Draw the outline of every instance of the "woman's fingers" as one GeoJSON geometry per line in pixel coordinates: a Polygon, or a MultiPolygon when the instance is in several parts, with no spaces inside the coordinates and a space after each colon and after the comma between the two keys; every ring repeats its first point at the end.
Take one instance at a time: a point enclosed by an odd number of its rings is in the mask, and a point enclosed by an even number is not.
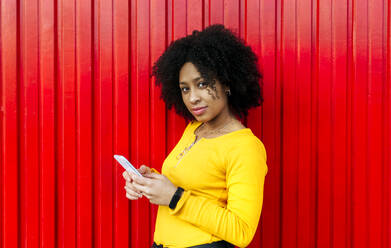
{"type": "Polygon", "coordinates": [[[132,190],[137,193],[142,193],[136,189],[132,183],[127,181],[125,184],[125,186],[129,188],[131,190],[132,190]]]}
{"type": "Polygon", "coordinates": [[[131,195],[130,196],[139,198],[143,195],[138,191],[133,188],[135,187],[129,187],[127,184],[124,188],[127,194],[131,195]]]}
{"type": "Polygon", "coordinates": [[[152,173],[148,175],[148,178],[153,179],[161,179],[163,176],[159,174],[155,173],[152,173]]]}
{"type": "Polygon", "coordinates": [[[130,191],[126,191],[126,195],[136,199],[138,199],[143,196],[130,191]]]}
{"type": "MultiPolygon", "coordinates": [[[[168,205],[177,187],[170,182],[170,180],[163,175],[154,173],[144,174],[146,176],[138,176],[131,173],[126,172],[124,176],[127,179],[130,177],[126,182],[125,190],[127,191],[126,197],[131,200],[135,200],[138,199],[144,195],[151,203],[161,205],[168,205]]],[[[143,167],[141,167],[145,169],[140,168],[142,172],[146,172],[148,170],[143,167]]]]}
{"type": "Polygon", "coordinates": [[[132,179],[131,177],[133,184],[134,182],[137,183],[139,185],[143,186],[147,186],[152,182],[151,179],[145,177],[141,177],[136,175],[132,175],[132,179]]]}
{"type": "Polygon", "coordinates": [[[127,181],[131,181],[131,178],[128,172],[125,170],[122,174],[125,180],[127,181]]]}
{"type": "Polygon", "coordinates": [[[150,193],[150,189],[148,187],[141,185],[136,182],[133,182],[132,184],[135,189],[139,192],[142,192],[144,194],[148,194],[150,193]]]}
{"type": "Polygon", "coordinates": [[[131,200],[136,200],[142,197],[141,191],[138,190],[132,183],[131,177],[130,177],[129,173],[125,171],[123,174],[126,181],[125,180],[125,184],[124,188],[126,192],[126,197],[131,200]]]}
{"type": "MultiPolygon", "coordinates": [[[[148,187],[150,183],[149,179],[145,177],[141,177],[133,173],[127,171],[123,171],[123,176],[126,182],[124,187],[126,191],[126,197],[131,200],[136,200],[140,198],[144,195],[144,196],[149,199],[153,196],[149,194],[150,190],[148,187]]],[[[155,173],[152,173],[150,168],[144,165],[143,165],[138,169],[141,174],[147,176],[154,174],[155,173]]]]}
{"type": "Polygon", "coordinates": [[[124,179],[127,181],[131,182],[133,177],[135,176],[139,176],[132,172],[129,172],[125,170],[122,175],[123,175],[124,179]]]}
{"type": "Polygon", "coordinates": [[[137,200],[140,198],[138,196],[134,196],[128,193],[126,193],[126,197],[130,200],[137,200]]]}
{"type": "Polygon", "coordinates": [[[138,170],[142,175],[149,174],[151,173],[151,169],[148,167],[144,165],[142,165],[138,170]]]}

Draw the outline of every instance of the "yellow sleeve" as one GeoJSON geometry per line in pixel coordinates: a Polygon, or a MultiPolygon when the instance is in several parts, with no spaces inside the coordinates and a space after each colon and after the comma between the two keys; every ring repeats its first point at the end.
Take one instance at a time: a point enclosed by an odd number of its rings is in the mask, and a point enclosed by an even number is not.
{"type": "Polygon", "coordinates": [[[243,145],[228,154],[226,171],[228,198],[227,203],[227,207],[222,207],[209,199],[200,196],[196,196],[190,191],[185,191],[174,210],[170,210],[170,214],[175,215],[181,219],[186,221],[230,243],[240,247],[246,247],[251,241],[256,231],[261,212],[263,200],[263,191],[264,179],[267,172],[266,159],[266,154],[263,145],[259,142],[252,142],[243,145]]]}

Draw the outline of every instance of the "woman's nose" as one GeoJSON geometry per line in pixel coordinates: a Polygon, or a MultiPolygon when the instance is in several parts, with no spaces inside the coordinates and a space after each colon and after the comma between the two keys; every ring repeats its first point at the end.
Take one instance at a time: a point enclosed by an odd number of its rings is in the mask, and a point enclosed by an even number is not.
{"type": "Polygon", "coordinates": [[[199,94],[198,95],[197,91],[193,90],[194,91],[190,91],[190,99],[189,99],[192,104],[193,104],[197,103],[200,99],[199,94]]]}

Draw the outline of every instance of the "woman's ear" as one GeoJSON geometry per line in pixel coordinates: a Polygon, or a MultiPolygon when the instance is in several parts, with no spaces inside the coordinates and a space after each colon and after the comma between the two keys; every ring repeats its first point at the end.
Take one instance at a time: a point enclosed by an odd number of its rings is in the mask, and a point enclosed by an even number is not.
{"type": "Polygon", "coordinates": [[[231,92],[229,87],[227,86],[226,86],[224,91],[227,96],[231,96],[231,92]]]}

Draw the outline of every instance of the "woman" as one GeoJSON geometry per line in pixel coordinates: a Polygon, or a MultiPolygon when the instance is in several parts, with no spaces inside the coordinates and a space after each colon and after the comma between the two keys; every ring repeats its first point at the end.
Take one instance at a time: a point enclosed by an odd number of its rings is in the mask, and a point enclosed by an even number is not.
{"type": "Polygon", "coordinates": [[[157,84],[162,86],[162,97],[170,109],[173,105],[178,114],[191,121],[187,126],[181,139],[165,160],[160,174],[144,165],[139,170],[144,178],[124,172],[126,197],[131,200],[136,200],[143,196],[147,197],[151,203],[159,205],[155,230],[153,247],[231,247],[235,246],[244,247],[250,243],[256,231],[262,208],[264,179],[267,172],[265,149],[260,140],[236,118],[247,115],[248,109],[260,105],[262,98],[259,82],[261,76],[257,68],[257,58],[251,49],[222,25],[213,25],[200,32],[194,31],[192,35],[187,36],[172,43],[154,65],[153,72],[157,84]]]}

